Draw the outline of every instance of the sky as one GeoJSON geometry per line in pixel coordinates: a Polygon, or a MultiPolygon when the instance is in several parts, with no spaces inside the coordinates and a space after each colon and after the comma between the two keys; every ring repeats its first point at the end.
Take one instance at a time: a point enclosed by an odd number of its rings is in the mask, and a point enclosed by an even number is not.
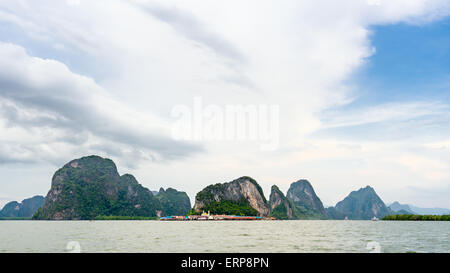
{"type": "MultiPolygon", "coordinates": [[[[75,0],[59,1],[3,0],[0,5],[0,206],[11,200],[19,200],[48,192],[54,172],[72,159],[94,154],[114,159],[120,174],[132,173],[142,185],[152,190],[170,187],[187,192],[193,204],[196,193],[209,184],[227,182],[243,176],[251,176],[260,183],[267,198],[274,183],[285,193],[290,184],[300,179],[308,179],[325,206],[334,205],[355,190],[370,184],[386,203],[397,201],[424,207],[450,207],[450,2],[442,0],[426,0],[258,1],[175,1],[75,0]],[[234,106],[267,106],[274,110],[266,116],[259,110],[259,129],[267,124],[272,134],[264,135],[259,131],[255,138],[227,138],[205,133],[211,124],[223,125],[222,113],[234,106]],[[174,137],[174,128],[200,116],[203,122],[184,138],[174,137]],[[190,112],[192,117],[180,123],[179,109],[190,112]],[[269,150],[262,142],[272,140],[269,150]]],[[[232,123],[223,127],[226,133],[233,127],[232,123]]]]}

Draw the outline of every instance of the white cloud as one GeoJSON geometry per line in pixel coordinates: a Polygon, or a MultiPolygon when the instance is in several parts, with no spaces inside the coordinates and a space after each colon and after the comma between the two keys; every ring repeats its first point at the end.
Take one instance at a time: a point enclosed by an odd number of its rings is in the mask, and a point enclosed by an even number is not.
{"type": "Polygon", "coordinates": [[[425,157],[412,154],[406,154],[390,159],[395,163],[406,166],[412,171],[420,175],[425,179],[432,180],[442,180],[450,178],[450,167],[448,163],[444,161],[438,159],[425,157]]]}
{"type": "Polygon", "coordinates": [[[337,200],[356,187],[370,183],[386,190],[395,177],[397,188],[411,184],[410,172],[397,173],[388,160],[423,145],[416,140],[401,143],[393,140],[376,142],[363,139],[335,140],[331,135],[313,139],[310,134],[325,129],[374,123],[405,121],[429,115],[439,116],[448,109],[446,105],[433,102],[390,103],[352,112],[340,112],[324,118],[322,113],[332,107],[346,105],[354,99],[358,91],[354,86],[346,85],[345,80],[362,66],[377,51],[371,44],[369,27],[378,24],[408,23],[424,24],[448,15],[450,10],[449,1],[404,0],[390,1],[380,0],[378,5],[356,0],[338,1],[252,1],[121,1],[117,0],[81,1],[27,1],[5,0],[0,3],[0,21],[21,31],[13,42],[7,37],[0,37],[0,41],[9,41],[18,45],[2,43],[0,49],[1,106],[2,156],[21,163],[40,156],[39,161],[50,157],[54,162],[87,152],[101,152],[132,165],[135,158],[188,155],[196,148],[172,142],[164,132],[170,124],[170,113],[175,104],[191,105],[194,97],[201,95],[205,104],[280,104],[280,150],[273,153],[260,153],[257,144],[212,142],[204,143],[205,153],[169,163],[144,163],[134,171],[143,183],[152,188],[164,185],[187,190],[191,197],[206,184],[227,181],[242,175],[254,175],[267,190],[272,183],[289,183],[301,177],[309,178],[327,200],[337,200]]]}
{"type": "Polygon", "coordinates": [[[10,44],[0,43],[0,98],[2,129],[2,161],[30,162],[54,160],[60,164],[72,153],[79,154],[94,151],[98,141],[113,148],[110,153],[105,149],[100,150],[107,154],[124,156],[131,152],[137,162],[143,158],[152,161],[186,156],[200,149],[195,145],[172,141],[169,137],[168,124],[148,113],[137,112],[117,101],[90,78],[72,73],[64,64],[54,60],[46,60],[29,56],[23,48],[10,44]]]}

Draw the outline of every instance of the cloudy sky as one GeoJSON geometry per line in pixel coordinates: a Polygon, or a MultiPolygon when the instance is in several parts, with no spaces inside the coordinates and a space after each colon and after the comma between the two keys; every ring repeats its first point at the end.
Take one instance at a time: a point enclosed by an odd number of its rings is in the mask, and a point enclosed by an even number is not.
{"type": "Polygon", "coordinates": [[[1,0],[0,8],[0,206],[11,200],[20,200],[38,194],[45,195],[49,189],[53,173],[66,162],[82,156],[94,154],[114,159],[121,174],[132,173],[145,186],[153,190],[170,187],[186,191],[193,201],[196,192],[209,184],[229,181],[245,175],[255,178],[262,185],[267,197],[274,183],[285,192],[291,183],[303,178],[310,181],[325,205],[334,205],[352,191],[368,185],[372,185],[385,202],[399,201],[420,206],[450,208],[450,45],[450,2],[443,0],[397,0],[231,1],[198,1],[40,0],[1,0]],[[173,115],[173,109],[181,104],[192,108],[197,97],[206,105],[214,105],[222,109],[230,105],[279,105],[279,142],[275,150],[262,150],[258,141],[205,138],[198,140],[181,140],[173,138],[172,129],[177,120],[173,115]]]}

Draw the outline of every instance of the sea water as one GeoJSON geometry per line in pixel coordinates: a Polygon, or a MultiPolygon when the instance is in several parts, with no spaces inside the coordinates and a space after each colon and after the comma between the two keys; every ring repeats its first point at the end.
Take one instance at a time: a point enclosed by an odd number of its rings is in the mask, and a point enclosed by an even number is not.
{"type": "Polygon", "coordinates": [[[166,253],[179,252],[211,252],[218,253],[275,252],[386,252],[402,253],[407,252],[450,252],[450,222],[366,221],[302,221],[201,221],[179,222],[147,221],[0,221],[0,252],[162,252],[166,253]]]}

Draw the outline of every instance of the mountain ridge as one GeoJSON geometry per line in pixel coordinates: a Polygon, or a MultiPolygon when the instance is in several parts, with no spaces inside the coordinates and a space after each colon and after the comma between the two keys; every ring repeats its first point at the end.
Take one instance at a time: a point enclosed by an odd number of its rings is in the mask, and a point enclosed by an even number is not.
{"type": "Polygon", "coordinates": [[[326,211],[320,199],[316,194],[311,184],[308,180],[302,179],[291,184],[287,192],[286,197],[293,202],[301,218],[308,219],[326,219],[327,217],[326,211]]]}
{"type": "Polygon", "coordinates": [[[146,188],[141,185],[132,174],[119,175],[116,165],[112,160],[93,155],[73,160],[63,166],[63,167],[56,171],[52,179],[51,187],[46,197],[44,205],[34,214],[33,219],[42,220],[82,220],[93,219],[98,216],[132,216],[153,217],[163,215],[168,211],[162,204],[162,197],[157,198],[146,188]]]}
{"type": "MultiPolygon", "coordinates": [[[[161,187],[159,191],[151,191],[141,185],[133,175],[129,174],[120,175],[113,160],[93,155],[72,160],[56,171],[52,178],[51,187],[45,198],[36,196],[28,199],[38,198],[45,200],[33,212],[25,213],[11,213],[19,210],[21,203],[15,202],[8,203],[0,212],[0,217],[28,217],[33,214],[33,219],[50,220],[82,220],[93,219],[98,216],[128,216],[151,217],[173,215],[185,215],[189,213],[200,213],[204,210],[220,214],[226,214],[270,216],[285,220],[306,219],[358,219],[367,220],[374,217],[381,218],[387,215],[396,213],[407,214],[415,213],[412,206],[404,205],[394,201],[388,208],[370,185],[352,192],[335,206],[325,208],[321,200],[316,194],[312,185],[308,180],[304,179],[291,183],[286,195],[275,184],[271,188],[269,200],[267,200],[261,187],[256,180],[248,176],[244,176],[229,182],[212,184],[197,193],[193,208],[186,193],[169,187],[165,189],[161,187]]],[[[28,203],[26,198],[23,203],[28,203]]]]}
{"type": "Polygon", "coordinates": [[[268,204],[261,187],[252,177],[244,176],[230,182],[211,184],[196,194],[193,210],[198,213],[204,210],[219,214],[230,214],[236,212],[242,215],[248,215],[254,213],[260,216],[269,216],[269,211],[268,204]]]}
{"type": "Polygon", "coordinates": [[[419,207],[409,204],[402,204],[397,201],[396,201],[389,205],[389,206],[393,211],[398,212],[401,210],[403,210],[407,211],[412,214],[425,215],[442,215],[446,214],[448,215],[450,214],[450,210],[445,208],[425,208],[419,207]]]}
{"type": "Polygon", "coordinates": [[[392,213],[377,194],[373,188],[369,186],[367,186],[356,191],[352,191],[349,195],[342,200],[343,201],[338,202],[334,208],[328,208],[328,212],[329,216],[339,217],[339,219],[343,216],[346,218],[353,220],[367,220],[371,219],[375,217],[380,219],[385,216],[392,214],[392,213]]]}
{"type": "Polygon", "coordinates": [[[298,218],[297,211],[293,202],[286,197],[276,185],[271,186],[271,192],[269,200],[270,215],[278,219],[285,220],[290,220],[298,218]]]}
{"type": "Polygon", "coordinates": [[[0,217],[9,218],[28,218],[32,217],[37,210],[42,207],[45,201],[45,197],[38,195],[22,200],[20,203],[16,201],[12,201],[6,204],[0,211],[0,217]]]}

